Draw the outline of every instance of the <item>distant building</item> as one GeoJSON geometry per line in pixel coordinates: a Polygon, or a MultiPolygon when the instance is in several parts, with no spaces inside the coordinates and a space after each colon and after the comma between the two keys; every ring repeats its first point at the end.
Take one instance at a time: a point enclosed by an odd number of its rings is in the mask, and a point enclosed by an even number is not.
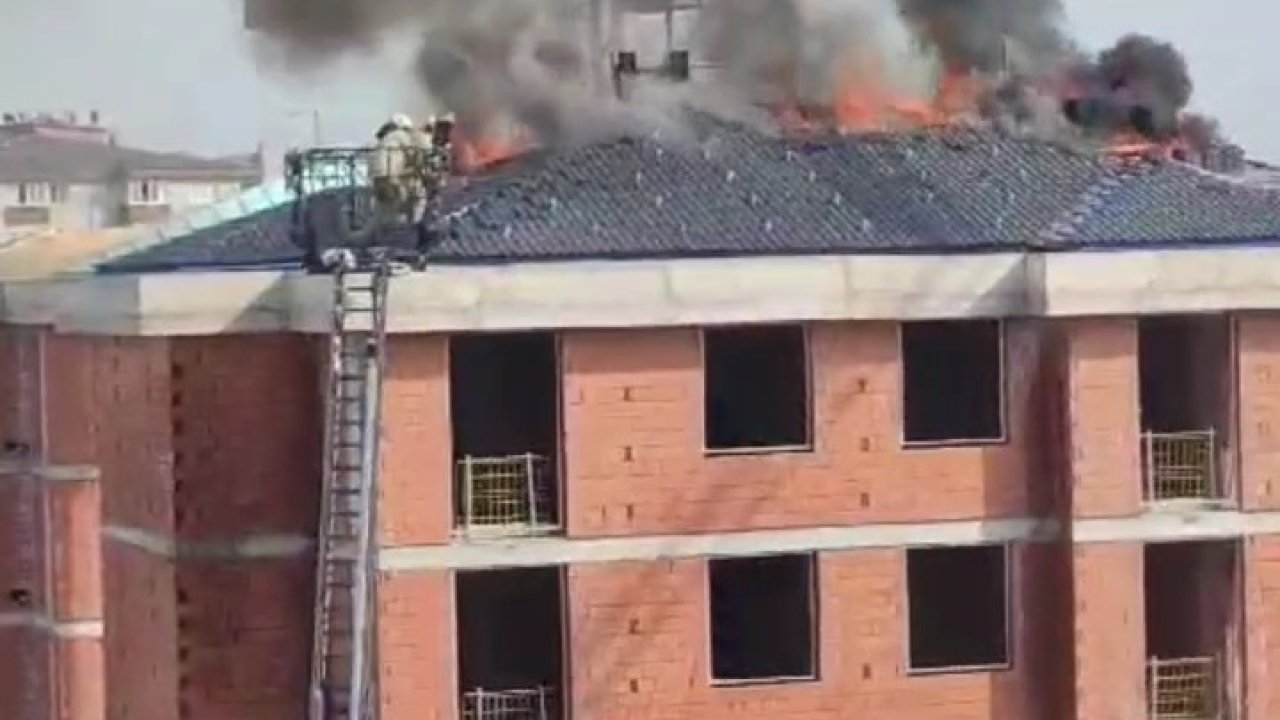
{"type": "Polygon", "coordinates": [[[263,172],[259,153],[235,157],[208,159],[185,154],[154,152],[117,146],[113,133],[100,125],[94,112],[87,124],[78,122],[73,113],[61,118],[48,115],[29,116],[7,113],[0,116],[0,230],[52,228],[63,229],[95,229],[142,223],[163,222],[176,213],[233,196],[244,188],[261,183],[263,172]]]}

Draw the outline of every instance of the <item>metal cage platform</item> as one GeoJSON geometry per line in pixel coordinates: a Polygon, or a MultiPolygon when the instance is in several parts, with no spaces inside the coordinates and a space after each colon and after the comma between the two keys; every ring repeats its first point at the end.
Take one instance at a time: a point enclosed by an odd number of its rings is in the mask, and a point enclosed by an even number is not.
{"type": "Polygon", "coordinates": [[[309,266],[314,266],[326,249],[342,248],[358,253],[376,250],[399,249],[420,253],[427,243],[440,191],[446,178],[451,160],[447,146],[397,146],[393,147],[321,148],[291,151],[285,158],[286,185],[295,199],[291,232],[293,242],[304,251],[309,266]]]}

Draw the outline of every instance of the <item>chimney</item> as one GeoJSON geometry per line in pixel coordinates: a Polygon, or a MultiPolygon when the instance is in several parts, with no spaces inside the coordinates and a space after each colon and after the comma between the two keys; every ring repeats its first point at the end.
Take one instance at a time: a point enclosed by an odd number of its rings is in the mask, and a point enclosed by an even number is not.
{"type": "Polygon", "coordinates": [[[639,73],[638,58],[636,51],[621,51],[616,54],[613,70],[613,79],[616,96],[620,99],[625,99],[627,95],[627,81],[639,73]]]}
{"type": "Polygon", "coordinates": [[[96,126],[98,125],[100,119],[98,110],[91,110],[89,115],[90,123],[91,125],[96,126]]]}
{"type": "Polygon", "coordinates": [[[435,146],[439,148],[446,148],[450,146],[455,125],[455,120],[452,114],[447,115],[437,118],[432,129],[432,141],[435,146]]]}
{"type": "Polygon", "coordinates": [[[688,51],[684,50],[677,50],[668,52],[666,61],[665,70],[668,77],[676,81],[684,82],[690,79],[690,56],[688,51]]]}

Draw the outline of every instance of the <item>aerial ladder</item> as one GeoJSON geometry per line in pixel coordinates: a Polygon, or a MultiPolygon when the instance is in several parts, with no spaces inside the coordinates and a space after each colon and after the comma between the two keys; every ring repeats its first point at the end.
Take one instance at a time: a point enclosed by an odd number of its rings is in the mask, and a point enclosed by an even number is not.
{"type": "Polygon", "coordinates": [[[434,140],[425,147],[322,148],[291,152],[286,159],[287,180],[294,195],[293,240],[302,248],[308,271],[331,278],[332,306],[328,344],[323,473],[316,545],[315,587],[308,720],[376,720],[380,717],[377,651],[377,504],[380,455],[380,403],[385,356],[386,310],[391,275],[423,263],[434,229],[436,200],[449,166],[448,144],[450,124],[447,120],[434,123],[434,140]],[[387,173],[387,153],[397,153],[394,176],[387,173]]]}

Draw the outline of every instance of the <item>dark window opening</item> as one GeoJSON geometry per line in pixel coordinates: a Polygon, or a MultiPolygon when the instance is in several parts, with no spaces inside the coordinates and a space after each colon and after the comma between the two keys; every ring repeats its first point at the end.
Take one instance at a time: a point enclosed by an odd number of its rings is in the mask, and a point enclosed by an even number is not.
{"type": "Polygon", "coordinates": [[[559,436],[559,372],[556,336],[550,333],[491,333],[454,335],[450,340],[450,406],[456,476],[455,495],[460,525],[557,525],[560,501],[558,462],[559,436]]]}
{"type": "Polygon", "coordinates": [[[1220,432],[1226,429],[1231,397],[1231,354],[1229,319],[1220,315],[1188,316],[1162,316],[1141,318],[1138,323],[1139,391],[1142,430],[1150,432],[1171,433],[1215,429],[1220,432]]]}
{"type": "Polygon", "coordinates": [[[1001,545],[980,547],[913,549],[907,551],[909,622],[909,666],[914,670],[931,670],[999,666],[1009,663],[1006,551],[1001,545]]]}
{"type": "Polygon", "coordinates": [[[1143,570],[1147,657],[1161,659],[1210,658],[1222,652],[1232,620],[1235,591],[1235,542],[1208,541],[1203,542],[1153,543],[1144,547],[1143,570]]]}
{"type": "Polygon", "coordinates": [[[504,570],[462,571],[456,574],[456,597],[459,686],[464,716],[478,720],[496,716],[516,720],[542,720],[541,707],[548,707],[547,719],[559,717],[563,686],[562,644],[563,640],[563,614],[561,572],[558,567],[504,570]]]}
{"type": "Polygon", "coordinates": [[[907,442],[992,441],[1003,439],[1001,329],[999,320],[975,320],[910,322],[902,325],[903,410],[904,438],[907,442]]]}
{"type": "Polygon", "coordinates": [[[711,328],[704,330],[705,442],[708,450],[724,450],[779,447],[806,447],[810,442],[808,361],[804,327],[794,326],[711,328]]]}
{"type": "Polygon", "coordinates": [[[808,554],[709,560],[709,585],[712,679],[720,681],[736,681],[782,679],[804,679],[816,677],[815,641],[816,611],[814,596],[814,557],[808,554]]]}

